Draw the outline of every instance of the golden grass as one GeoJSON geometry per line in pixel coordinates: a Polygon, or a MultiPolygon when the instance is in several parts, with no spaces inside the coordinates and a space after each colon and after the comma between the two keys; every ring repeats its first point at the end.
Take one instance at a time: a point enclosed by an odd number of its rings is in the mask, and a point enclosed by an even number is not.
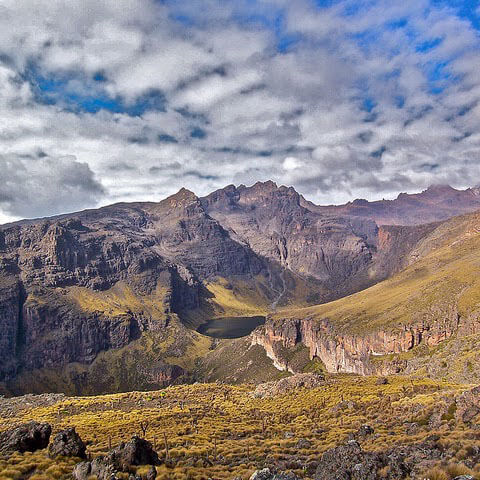
{"type": "Polygon", "coordinates": [[[465,217],[462,224],[462,228],[458,227],[451,232],[441,235],[435,231],[433,233],[435,248],[429,251],[425,245],[419,247],[421,252],[426,251],[426,255],[395,276],[363,291],[326,304],[299,309],[286,309],[278,311],[273,318],[304,318],[308,317],[320,319],[328,318],[339,330],[360,334],[387,328],[394,328],[401,325],[410,324],[423,316],[446,315],[450,308],[457,308],[459,315],[466,316],[480,309],[480,258],[477,253],[480,248],[480,231],[472,227],[472,217],[465,217]],[[453,232],[460,235],[453,239],[453,232]]]}
{"type": "MultiPolygon", "coordinates": [[[[215,384],[183,385],[150,392],[138,392],[90,397],[71,397],[54,406],[31,408],[19,411],[15,417],[1,419],[0,430],[31,419],[50,422],[55,432],[73,424],[85,441],[89,442],[88,452],[94,456],[107,452],[109,443],[113,446],[140,432],[140,422],[148,422],[146,438],[155,444],[161,458],[165,455],[163,433],[167,435],[172,465],[158,467],[159,478],[175,478],[179,480],[215,478],[219,479],[246,478],[256,469],[263,465],[266,457],[277,459],[302,455],[305,460],[318,458],[322,452],[343,442],[365,422],[374,427],[378,437],[366,439],[363,446],[367,450],[379,450],[403,443],[419,442],[432,433],[425,420],[438,408],[439,402],[451,399],[469,386],[392,376],[388,385],[376,385],[376,378],[339,375],[328,379],[324,386],[315,389],[294,391],[284,395],[266,399],[251,398],[252,385],[231,386],[215,384]],[[405,422],[417,421],[421,427],[414,436],[406,434],[405,422]],[[299,451],[295,445],[299,438],[307,438],[311,443],[310,447],[299,451]],[[352,402],[350,406],[340,408],[341,402],[352,402]],[[211,467],[204,462],[207,457],[214,463],[211,467]],[[294,437],[285,436],[290,431],[294,437]]],[[[15,454],[0,461],[0,480],[19,478],[25,470],[40,478],[68,478],[75,462],[70,459],[49,460],[45,452],[15,454]]],[[[462,444],[463,452],[475,444],[474,435],[465,425],[451,427],[452,420],[446,415],[440,427],[443,441],[462,444]]],[[[296,474],[305,475],[300,468],[296,474]]]]}
{"type": "Polygon", "coordinates": [[[154,318],[164,318],[165,314],[165,310],[164,303],[167,296],[170,292],[168,288],[163,285],[159,284],[155,290],[151,295],[142,295],[136,294],[130,286],[123,282],[119,282],[106,291],[95,291],[87,288],[79,287],[70,287],[68,290],[68,298],[77,304],[80,309],[86,312],[98,312],[108,317],[127,315],[133,312],[148,312],[154,318]]]}

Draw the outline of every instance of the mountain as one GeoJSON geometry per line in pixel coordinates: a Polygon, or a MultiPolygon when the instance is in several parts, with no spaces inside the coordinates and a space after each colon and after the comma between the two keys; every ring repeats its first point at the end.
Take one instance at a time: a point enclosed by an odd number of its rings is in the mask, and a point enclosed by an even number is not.
{"type": "Polygon", "coordinates": [[[310,204],[311,208],[324,213],[330,213],[372,219],[379,225],[416,225],[445,220],[454,216],[475,211],[480,208],[480,188],[476,187],[463,190],[457,190],[448,185],[439,184],[431,186],[421,193],[415,194],[400,193],[395,200],[383,200],[370,202],[361,198],[340,206],[317,206],[310,204]]]}
{"type": "Polygon", "coordinates": [[[308,349],[310,358],[317,358],[328,372],[335,373],[379,374],[408,373],[469,383],[480,381],[479,371],[475,367],[480,359],[480,260],[478,254],[480,247],[480,212],[453,218],[441,224],[419,241],[408,257],[408,266],[390,278],[362,291],[326,304],[300,309],[285,309],[270,315],[263,329],[255,332],[252,339],[253,345],[261,345],[282,369],[293,369],[285,353],[302,345],[308,349]]]}
{"type": "MultiPolygon", "coordinates": [[[[412,225],[383,225],[367,208],[362,215],[341,207],[318,207],[307,201],[292,188],[279,187],[272,182],[258,183],[250,187],[232,185],[201,198],[185,189],[160,202],[124,203],[46,219],[22,221],[0,227],[0,329],[0,388],[7,393],[58,391],[80,394],[142,389],[212,376],[251,379],[277,374],[269,357],[276,357],[259,334],[233,341],[219,340],[196,333],[197,327],[211,319],[268,315],[266,333],[272,325],[291,325],[291,316],[323,318],[320,312],[353,294],[392,277],[402,279],[407,266],[438,241],[438,232],[454,228],[447,222],[412,225]],[[332,301],[321,307],[306,307],[332,301]]],[[[450,202],[453,188],[435,187],[419,194],[415,204],[408,212],[410,220],[423,216],[427,198],[436,198],[429,208],[442,216],[450,204],[450,212],[466,207],[467,201],[450,202]]],[[[301,332],[294,326],[294,341],[284,341],[285,345],[301,344],[301,332]]],[[[300,349],[296,358],[309,359],[305,349],[300,349]]],[[[356,295],[369,295],[369,289],[356,295]]]]}

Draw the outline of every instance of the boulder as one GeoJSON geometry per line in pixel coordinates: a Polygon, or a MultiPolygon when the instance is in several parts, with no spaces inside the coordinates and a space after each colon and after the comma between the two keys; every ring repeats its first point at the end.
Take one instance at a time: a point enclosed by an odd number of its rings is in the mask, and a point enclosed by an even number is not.
{"type": "Polygon", "coordinates": [[[391,449],[379,452],[371,452],[363,451],[359,443],[355,440],[350,440],[347,444],[325,451],[321,458],[314,477],[315,480],[404,480],[408,478],[416,478],[419,473],[441,458],[443,453],[437,437],[433,436],[420,444],[398,446],[391,449]]]}
{"type": "Polygon", "coordinates": [[[350,439],[353,440],[362,440],[369,436],[373,435],[375,431],[374,431],[373,427],[372,427],[368,425],[362,425],[357,432],[350,434],[350,439]]]}
{"type": "Polygon", "coordinates": [[[123,472],[129,472],[132,466],[145,465],[153,465],[147,474],[148,480],[153,480],[156,476],[156,471],[154,466],[160,464],[160,460],[157,453],[153,449],[152,445],[147,441],[135,435],[129,442],[121,444],[106,455],[98,457],[90,462],[83,462],[77,465],[72,473],[75,480],[88,480],[89,477],[96,476],[98,480],[113,480],[117,478],[117,474],[123,472]]]}
{"type": "Polygon", "coordinates": [[[371,453],[363,452],[358,442],[354,440],[350,440],[347,444],[338,447],[327,451],[322,456],[316,471],[315,480],[377,480],[377,470],[382,466],[377,454],[371,453]]]}
{"type": "Polygon", "coordinates": [[[46,448],[48,445],[51,433],[51,426],[47,423],[40,423],[32,421],[1,433],[0,434],[0,452],[4,453],[8,452],[17,451],[22,453],[27,451],[32,452],[46,448]]]}
{"type": "Polygon", "coordinates": [[[314,388],[325,384],[325,380],[323,375],[308,373],[302,373],[300,374],[296,374],[282,379],[278,381],[273,381],[264,383],[258,385],[252,395],[256,398],[268,398],[277,395],[285,394],[290,391],[300,388],[314,388]]]}
{"type": "Polygon", "coordinates": [[[145,480],[155,480],[157,476],[157,472],[156,468],[152,465],[145,477],[145,480]]]}
{"type": "Polygon", "coordinates": [[[311,442],[307,439],[303,438],[300,438],[297,442],[295,446],[296,449],[308,449],[312,446],[311,442]]]}
{"type": "Polygon", "coordinates": [[[140,465],[159,465],[160,461],[158,454],[154,451],[150,442],[137,436],[133,436],[129,442],[123,443],[112,451],[109,455],[114,461],[117,464],[121,466],[140,465]]]}
{"type": "Polygon", "coordinates": [[[86,458],[86,446],[78,434],[73,427],[61,431],[55,436],[53,441],[49,448],[49,456],[53,458],[60,456],[86,458]]]}
{"type": "Polygon", "coordinates": [[[455,417],[457,421],[461,421],[465,423],[470,423],[480,412],[480,386],[476,387],[463,393],[457,397],[456,402],[457,408],[455,413],[455,417]]]}
{"type": "Polygon", "coordinates": [[[112,465],[106,457],[101,456],[96,458],[90,462],[82,462],[76,465],[72,473],[74,480],[88,480],[92,477],[95,476],[97,480],[116,480],[119,478],[116,476],[117,470],[113,463],[112,465]]]}
{"type": "Polygon", "coordinates": [[[249,480],[301,480],[295,474],[291,473],[280,473],[282,472],[275,473],[268,468],[263,468],[265,469],[255,471],[251,476],[249,480]]]}

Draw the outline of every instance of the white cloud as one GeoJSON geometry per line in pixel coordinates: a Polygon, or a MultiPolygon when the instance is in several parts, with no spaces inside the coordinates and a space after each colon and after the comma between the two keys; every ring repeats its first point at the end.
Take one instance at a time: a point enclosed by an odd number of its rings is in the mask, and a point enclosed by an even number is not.
{"type": "Polygon", "coordinates": [[[54,213],[60,208],[80,208],[89,204],[84,188],[73,189],[72,202],[55,205],[55,199],[42,191],[49,182],[67,182],[64,168],[56,167],[53,159],[71,158],[66,164],[75,166],[100,187],[92,202],[159,199],[184,185],[201,194],[230,183],[249,183],[270,178],[280,183],[292,184],[311,199],[329,203],[348,200],[351,196],[374,198],[422,188],[431,182],[448,181],[457,186],[468,186],[480,173],[480,139],[478,132],[480,93],[480,53],[478,35],[470,23],[457,17],[453,9],[431,4],[428,0],[408,0],[404,2],[344,0],[329,8],[315,9],[311,1],[262,0],[256,3],[253,17],[250,2],[210,0],[162,3],[151,0],[39,0],[21,1],[5,0],[0,7],[0,151],[4,164],[3,178],[13,186],[31,180],[30,190],[40,199],[35,207],[31,197],[12,197],[12,190],[0,190],[8,200],[0,204],[0,215],[31,215],[54,213]],[[133,117],[125,113],[68,111],[75,98],[106,97],[131,107],[152,89],[164,97],[165,106],[133,117]],[[278,34],[269,26],[282,8],[284,33],[299,42],[286,52],[277,52],[278,34]],[[41,102],[40,73],[46,90],[58,103],[41,102]]]}
{"type": "Polygon", "coordinates": [[[296,158],[294,157],[286,157],[282,165],[284,170],[289,171],[295,170],[302,167],[303,163],[296,158]]]}

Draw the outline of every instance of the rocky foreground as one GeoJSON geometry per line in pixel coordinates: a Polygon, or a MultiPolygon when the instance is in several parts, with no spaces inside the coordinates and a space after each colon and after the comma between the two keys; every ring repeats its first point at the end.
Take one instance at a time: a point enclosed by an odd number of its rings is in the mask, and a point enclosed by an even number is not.
{"type": "Polygon", "coordinates": [[[311,374],[291,377],[256,387],[203,384],[173,387],[153,392],[135,392],[97,397],[31,396],[0,400],[0,479],[75,479],[79,480],[146,479],[209,479],[295,480],[300,479],[331,480],[423,479],[440,480],[480,478],[480,387],[400,377],[360,377],[350,376],[324,377],[311,374]],[[15,411],[8,405],[15,403],[15,411]]]}

